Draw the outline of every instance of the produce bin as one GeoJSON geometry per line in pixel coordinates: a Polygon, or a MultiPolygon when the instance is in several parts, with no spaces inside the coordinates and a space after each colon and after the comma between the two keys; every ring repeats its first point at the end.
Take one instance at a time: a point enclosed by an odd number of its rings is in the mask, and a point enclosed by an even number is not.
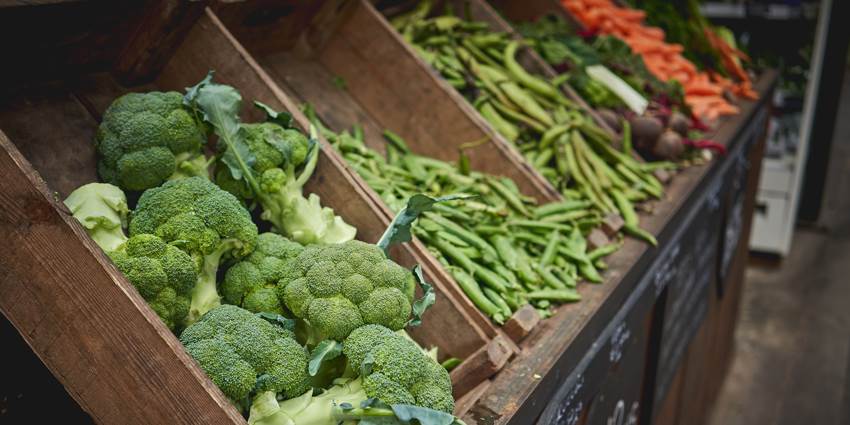
{"type": "MultiPolygon", "coordinates": [[[[234,86],[243,94],[245,119],[258,120],[260,113],[248,107],[248,101],[259,100],[279,110],[295,110],[294,104],[272,85],[269,78],[210,11],[195,3],[167,2],[164,8],[107,8],[99,12],[94,26],[82,19],[64,35],[75,41],[50,47],[58,55],[40,59],[62,68],[35,70],[30,76],[43,74],[51,81],[11,85],[0,101],[0,166],[7,181],[0,198],[0,232],[8,237],[0,252],[0,309],[79,404],[99,423],[245,423],[241,416],[185,352],[179,342],[65,208],[62,199],[78,186],[96,180],[93,139],[102,113],[113,99],[128,91],[181,90],[198,82],[212,68],[217,81],[234,86]],[[116,21],[138,30],[126,39],[103,37],[97,31],[114,34],[116,21]]],[[[426,315],[424,325],[410,332],[421,345],[438,347],[442,356],[455,356],[468,360],[453,375],[457,388],[472,388],[504,365],[514,347],[502,337],[485,332],[450,294],[438,293],[438,301],[426,315]]],[[[305,191],[318,194],[324,203],[358,229],[358,239],[376,242],[390,221],[385,212],[376,205],[334,151],[323,144],[317,169],[305,191]]],[[[51,19],[78,11],[72,4],[25,10],[24,17],[51,19]]],[[[421,261],[407,244],[393,249],[393,257],[407,267],[421,261]]],[[[426,277],[433,280],[436,273],[425,264],[426,277]]],[[[22,56],[19,71],[30,65],[22,56]]],[[[11,75],[24,81],[26,71],[11,75]]]]}
{"type": "MultiPolygon", "coordinates": [[[[362,123],[367,145],[382,151],[386,142],[381,134],[385,128],[404,136],[413,152],[449,161],[456,161],[464,144],[482,141],[486,143],[463,150],[470,156],[472,169],[512,178],[525,193],[536,196],[542,202],[559,198],[546,181],[530,168],[515,151],[502,142],[471,106],[420,60],[368,2],[364,1],[328,2],[312,11],[307,7],[294,9],[257,2],[219,6],[217,12],[233,32],[255,56],[277,85],[292,97],[312,105],[321,119],[333,130],[341,131],[362,123]],[[297,22],[307,22],[300,30],[297,22]]],[[[465,307],[483,329],[491,329],[490,335],[502,335],[484,315],[471,303],[425,246],[415,241],[412,248],[439,273],[436,283],[464,302],[465,307]]],[[[373,194],[376,203],[383,203],[378,195],[373,194]]],[[[463,394],[468,388],[460,387],[458,391],[463,394]]],[[[388,217],[392,215],[389,209],[384,210],[388,217]]]]}

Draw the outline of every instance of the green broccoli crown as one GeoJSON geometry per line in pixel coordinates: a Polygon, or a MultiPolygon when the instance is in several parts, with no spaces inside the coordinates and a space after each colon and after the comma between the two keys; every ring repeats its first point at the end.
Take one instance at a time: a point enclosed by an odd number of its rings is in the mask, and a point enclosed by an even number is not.
{"type": "Polygon", "coordinates": [[[252,254],[228,269],[220,288],[225,302],[229,304],[238,305],[252,312],[270,312],[280,314],[284,314],[284,308],[277,295],[276,289],[277,283],[283,277],[290,263],[305,249],[301,245],[275,233],[263,233],[258,236],[256,249],[252,254]]]}
{"type": "Polygon", "coordinates": [[[309,360],[308,351],[295,341],[293,332],[271,323],[242,308],[230,305],[221,305],[211,310],[183,331],[180,338],[187,351],[198,363],[211,379],[231,400],[242,401],[253,392],[273,391],[281,394],[286,398],[293,398],[306,392],[310,387],[307,368],[309,360]]]}
{"type": "Polygon", "coordinates": [[[151,92],[147,93],[129,93],[116,99],[104,113],[102,122],[96,134],[95,142],[100,158],[97,168],[103,180],[117,185],[127,190],[141,190],[158,186],[175,172],[177,165],[177,155],[184,153],[200,153],[201,146],[205,141],[204,131],[189,111],[182,104],[182,95],[177,92],[151,92]]]}
{"type": "Polygon", "coordinates": [[[427,355],[412,341],[380,325],[365,325],[352,331],[343,344],[343,353],[347,358],[352,369],[361,373],[364,389],[367,396],[377,398],[388,404],[410,404],[450,413],[454,410],[451,381],[447,371],[433,359],[427,355]]]}
{"type": "MultiPolygon", "coordinates": [[[[252,168],[258,176],[262,176],[265,172],[274,170],[274,174],[280,176],[279,186],[268,189],[263,186],[263,191],[270,192],[278,191],[295,169],[303,164],[307,156],[309,145],[308,139],[300,132],[294,129],[286,129],[272,122],[262,122],[264,123],[241,124],[245,142],[248,148],[255,158],[252,168]]],[[[216,173],[216,182],[219,186],[243,200],[253,199],[255,195],[245,181],[234,179],[228,167],[219,167],[216,173]]]]}
{"type": "Polygon", "coordinates": [[[234,196],[222,190],[208,180],[201,177],[191,177],[183,179],[169,181],[159,187],[149,189],[143,193],[132,216],[129,228],[131,235],[146,233],[154,234],[196,256],[208,255],[226,245],[230,254],[237,258],[250,254],[254,250],[257,240],[257,227],[252,221],[250,215],[234,196]]]}
{"type": "Polygon", "coordinates": [[[353,330],[365,324],[378,324],[394,330],[402,329],[409,319],[415,288],[415,280],[410,272],[387,258],[377,246],[353,240],[340,244],[307,246],[290,264],[278,286],[278,295],[288,309],[296,316],[307,321],[321,336],[341,341],[353,330]]]}
{"type": "Polygon", "coordinates": [[[177,248],[167,244],[160,238],[151,234],[139,234],[132,237],[117,250],[109,254],[117,267],[137,289],[142,296],[171,330],[178,330],[182,327],[189,311],[191,291],[196,282],[197,274],[194,261],[189,255],[177,248]]]}

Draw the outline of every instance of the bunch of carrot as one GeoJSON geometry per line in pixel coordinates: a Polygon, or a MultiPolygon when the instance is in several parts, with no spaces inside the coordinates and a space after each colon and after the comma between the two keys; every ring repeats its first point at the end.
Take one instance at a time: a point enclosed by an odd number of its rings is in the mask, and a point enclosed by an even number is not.
{"type": "Polygon", "coordinates": [[[664,81],[677,80],[684,88],[686,102],[696,117],[712,121],[723,115],[730,115],[738,113],[739,109],[727,101],[723,96],[724,89],[728,89],[739,96],[750,97],[754,95],[745,72],[735,76],[747,78],[740,85],[714,75],[699,71],[694,64],[682,56],[683,45],[665,43],[665,34],[662,29],[644,25],[645,11],[616,6],[612,0],[561,0],[563,6],[589,31],[616,36],[626,42],[634,52],[641,55],[647,67],[655,76],[664,81]]]}

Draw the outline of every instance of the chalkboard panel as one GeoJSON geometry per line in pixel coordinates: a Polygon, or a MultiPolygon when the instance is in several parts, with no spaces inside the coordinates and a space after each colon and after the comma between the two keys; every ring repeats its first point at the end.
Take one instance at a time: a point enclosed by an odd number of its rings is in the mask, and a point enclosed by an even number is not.
{"type": "Polygon", "coordinates": [[[576,425],[588,423],[604,423],[603,418],[627,417],[630,412],[637,419],[641,389],[641,381],[647,348],[649,329],[647,318],[655,302],[655,295],[651,275],[647,275],[629,297],[615,317],[603,331],[546,407],[538,420],[537,424],[576,425]]]}
{"type": "Polygon", "coordinates": [[[718,264],[718,287],[719,295],[722,296],[724,283],[728,274],[730,265],[739,244],[744,220],[744,205],[746,198],[747,179],[750,166],[749,160],[752,149],[763,135],[768,112],[767,107],[759,109],[742,134],[742,139],[739,146],[734,149],[730,173],[728,172],[726,186],[724,191],[729,197],[726,203],[726,212],[723,225],[722,249],[718,264]]]}

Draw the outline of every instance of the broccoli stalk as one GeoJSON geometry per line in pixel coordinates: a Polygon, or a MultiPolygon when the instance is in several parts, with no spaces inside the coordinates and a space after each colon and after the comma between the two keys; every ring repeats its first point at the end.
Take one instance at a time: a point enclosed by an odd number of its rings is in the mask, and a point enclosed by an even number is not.
{"type": "Polygon", "coordinates": [[[459,419],[447,413],[412,405],[399,404],[390,406],[379,402],[369,397],[364,389],[362,379],[358,378],[353,380],[340,379],[335,385],[318,395],[313,395],[313,390],[309,390],[300,397],[278,402],[273,393],[262,393],[254,398],[248,421],[248,425],[285,425],[332,424],[371,418],[382,418],[381,424],[407,424],[414,423],[430,425],[453,425],[464,424],[459,419]]]}
{"type": "Polygon", "coordinates": [[[220,188],[207,179],[198,176],[165,182],[162,186],[146,190],[140,198],[129,225],[130,236],[145,233],[153,234],[184,251],[194,259],[199,274],[194,290],[187,324],[191,324],[207,311],[221,303],[216,288],[216,273],[223,257],[239,259],[252,253],[258,238],[257,229],[250,216],[236,197],[220,188]]]}
{"type": "Polygon", "coordinates": [[[128,239],[122,230],[126,226],[127,215],[129,211],[125,194],[120,188],[108,183],[89,183],[78,188],[69,195],[64,202],[73,215],[81,224],[93,240],[107,253],[114,251],[128,239]]]}
{"type": "MultiPolygon", "coordinates": [[[[274,227],[301,244],[322,243],[337,243],[353,240],[357,230],[337,217],[330,208],[321,206],[319,197],[312,193],[306,199],[301,191],[315,169],[318,158],[317,149],[309,149],[307,162],[300,176],[295,177],[295,169],[299,164],[289,160],[284,169],[275,167],[266,170],[259,174],[252,168],[258,159],[245,140],[247,130],[239,121],[239,111],[241,107],[241,96],[232,86],[211,83],[211,75],[187,91],[184,102],[199,111],[207,122],[211,124],[226,149],[220,160],[228,167],[234,180],[244,180],[263,207],[262,217],[271,222],[274,227]]],[[[280,122],[274,118],[279,114],[260,104],[276,125],[280,122]]],[[[282,150],[291,149],[270,139],[269,143],[282,150]]],[[[315,129],[311,129],[312,146],[317,146],[315,129]]]]}
{"type": "Polygon", "coordinates": [[[191,177],[201,177],[209,179],[209,168],[215,158],[214,157],[208,158],[200,152],[184,152],[175,156],[176,168],[173,174],[167,180],[172,180],[191,177]]]}
{"type": "MultiPolygon", "coordinates": [[[[314,143],[314,147],[308,154],[308,159],[299,176],[295,176],[294,164],[290,164],[285,172],[280,169],[271,169],[261,175],[258,195],[264,210],[261,217],[270,222],[277,229],[288,235],[294,240],[302,244],[319,243],[342,243],[353,239],[357,230],[334,214],[333,210],[320,204],[320,198],[313,192],[305,198],[303,194],[303,187],[312,175],[318,162],[318,145],[314,143]]],[[[316,140],[315,129],[311,128],[311,139],[316,140]]]]}
{"type": "Polygon", "coordinates": [[[196,284],[193,289],[187,323],[194,323],[205,313],[221,304],[221,299],[217,290],[216,277],[220,262],[223,255],[237,247],[237,241],[233,240],[224,240],[219,247],[212,252],[203,256],[201,268],[196,284]]]}

